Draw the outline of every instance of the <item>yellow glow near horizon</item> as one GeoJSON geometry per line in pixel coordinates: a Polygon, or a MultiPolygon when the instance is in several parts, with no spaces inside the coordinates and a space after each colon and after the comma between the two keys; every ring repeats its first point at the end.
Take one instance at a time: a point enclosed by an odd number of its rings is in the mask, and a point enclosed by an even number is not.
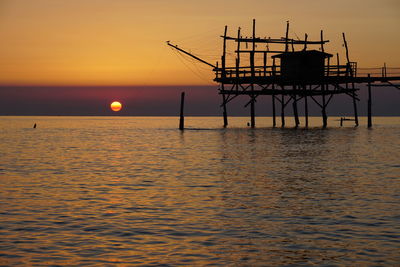
{"type": "Polygon", "coordinates": [[[302,37],[306,31],[311,39],[319,39],[319,30],[324,29],[325,37],[330,40],[326,48],[329,53],[343,53],[341,33],[346,32],[352,61],[357,61],[360,67],[381,67],[384,62],[389,66],[400,67],[400,58],[398,50],[400,43],[397,27],[400,23],[400,4],[396,1],[353,0],[322,1],[315,0],[293,1],[289,0],[275,1],[265,1],[253,0],[252,3],[234,0],[227,5],[224,1],[215,1],[207,0],[190,2],[179,0],[164,1],[92,0],[81,1],[75,0],[2,0],[0,4],[0,35],[3,39],[0,43],[0,84],[101,85],[177,85],[190,84],[197,85],[212,84],[213,73],[207,66],[190,62],[182,63],[180,58],[164,42],[170,40],[182,47],[187,48],[213,64],[220,59],[221,41],[219,37],[222,33],[225,25],[229,26],[228,33],[235,36],[237,27],[242,27],[243,33],[250,36],[252,19],[257,18],[257,34],[261,36],[283,37],[287,19],[291,21],[291,31],[289,35],[302,37]]]}

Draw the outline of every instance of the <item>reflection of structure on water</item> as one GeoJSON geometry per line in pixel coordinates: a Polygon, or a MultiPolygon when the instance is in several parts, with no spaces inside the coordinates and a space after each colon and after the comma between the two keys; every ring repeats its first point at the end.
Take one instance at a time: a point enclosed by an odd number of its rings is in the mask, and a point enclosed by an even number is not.
{"type": "Polygon", "coordinates": [[[289,38],[289,22],[287,24],[285,37],[277,39],[256,37],[255,20],[253,20],[253,28],[252,37],[242,37],[240,27],[235,38],[227,35],[227,26],[225,26],[222,54],[220,63],[214,65],[168,42],[169,46],[212,67],[216,76],[214,80],[220,84],[219,92],[222,96],[222,102],[224,122],[224,126],[228,126],[227,109],[227,104],[236,97],[243,95],[251,97],[246,106],[250,105],[251,127],[255,127],[255,103],[258,96],[267,95],[272,97],[272,104],[273,126],[276,126],[276,101],[280,104],[281,125],[285,127],[285,109],[288,104],[292,104],[296,128],[299,124],[298,103],[303,98],[304,106],[305,126],[308,127],[308,102],[311,98],[321,109],[324,127],[328,126],[326,109],[333,96],[339,94],[349,95],[353,103],[355,125],[358,125],[357,103],[358,99],[356,84],[367,83],[369,92],[368,107],[368,125],[371,126],[371,86],[393,86],[400,89],[398,85],[392,84],[391,81],[400,80],[400,76],[388,76],[386,66],[382,69],[382,73],[377,77],[369,75],[357,76],[357,62],[350,62],[346,38],[343,32],[343,38],[346,55],[345,63],[340,63],[338,53],[333,61],[333,55],[325,52],[324,45],[330,41],[324,40],[322,30],[320,40],[314,41],[308,39],[307,33],[302,41],[289,38]],[[227,65],[227,46],[235,46],[233,65],[227,65]],[[270,51],[270,46],[279,47],[270,51]]]}

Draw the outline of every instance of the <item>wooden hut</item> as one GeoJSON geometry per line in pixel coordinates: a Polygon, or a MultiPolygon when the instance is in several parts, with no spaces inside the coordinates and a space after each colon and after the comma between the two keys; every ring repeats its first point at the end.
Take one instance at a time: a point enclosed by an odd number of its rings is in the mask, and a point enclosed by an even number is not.
{"type": "Polygon", "coordinates": [[[282,78],[289,82],[293,82],[305,84],[311,84],[320,81],[324,76],[327,65],[325,63],[327,58],[332,57],[332,55],[327,53],[314,50],[302,50],[304,51],[288,52],[278,54],[271,57],[280,59],[280,70],[282,78]]]}

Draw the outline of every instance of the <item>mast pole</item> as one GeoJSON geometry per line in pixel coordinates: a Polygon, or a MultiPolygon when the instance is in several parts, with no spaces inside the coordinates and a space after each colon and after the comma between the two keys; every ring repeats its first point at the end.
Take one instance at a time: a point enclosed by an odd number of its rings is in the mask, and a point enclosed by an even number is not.
{"type": "MultiPolygon", "coordinates": [[[[254,88],[255,70],[254,62],[255,40],[255,19],[253,19],[253,33],[252,48],[252,52],[250,53],[251,75],[252,76],[251,89],[252,93],[254,92],[254,88]]],[[[255,126],[255,97],[253,93],[251,96],[251,102],[250,106],[251,112],[251,128],[254,128],[255,126]]]]}
{"type": "Polygon", "coordinates": [[[285,38],[285,52],[288,52],[289,46],[288,42],[289,28],[289,21],[287,21],[286,33],[285,38]]]}
{"type": "MultiPolygon", "coordinates": [[[[221,58],[222,68],[222,78],[225,79],[226,77],[226,58],[225,60],[226,54],[226,39],[227,31],[227,27],[226,25],[224,30],[223,45],[223,54],[221,58]]],[[[228,123],[227,113],[226,102],[226,97],[224,93],[222,94],[223,106],[223,122],[224,122],[223,126],[226,127],[227,127],[228,123]]],[[[221,85],[222,90],[225,91],[224,84],[224,82],[222,82],[221,85]]]]}

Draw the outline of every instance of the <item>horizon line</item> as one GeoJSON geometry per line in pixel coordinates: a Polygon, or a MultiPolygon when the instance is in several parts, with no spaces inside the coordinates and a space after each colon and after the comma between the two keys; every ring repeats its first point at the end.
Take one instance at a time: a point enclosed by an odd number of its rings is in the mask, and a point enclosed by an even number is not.
{"type": "Polygon", "coordinates": [[[148,85],[150,84],[142,85],[128,84],[124,85],[120,84],[120,85],[113,84],[107,85],[109,84],[91,84],[93,85],[87,84],[81,84],[83,85],[77,84],[1,84],[0,82],[0,87],[54,87],[85,87],[89,88],[94,87],[101,87],[105,88],[110,87],[190,87],[201,87],[208,86],[206,87],[218,86],[218,82],[214,85],[210,84],[173,84],[171,85],[169,84],[165,85],[159,84],[148,85]]]}

